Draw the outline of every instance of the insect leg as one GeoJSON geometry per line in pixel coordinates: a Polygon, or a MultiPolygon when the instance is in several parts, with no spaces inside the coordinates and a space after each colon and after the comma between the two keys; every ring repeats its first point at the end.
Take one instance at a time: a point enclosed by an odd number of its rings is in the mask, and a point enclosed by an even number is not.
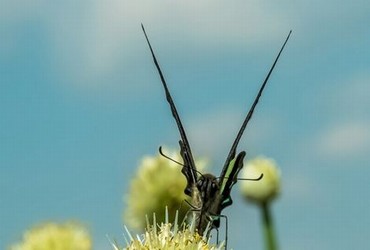
{"type": "Polygon", "coordinates": [[[228,234],[228,217],[225,215],[219,215],[220,217],[221,219],[221,217],[225,219],[225,250],[227,250],[228,234]]]}

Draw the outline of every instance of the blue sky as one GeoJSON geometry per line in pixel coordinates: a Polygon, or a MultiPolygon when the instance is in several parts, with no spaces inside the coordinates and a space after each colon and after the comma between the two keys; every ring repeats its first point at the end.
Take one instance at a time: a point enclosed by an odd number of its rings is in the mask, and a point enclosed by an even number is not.
{"type": "MultiPolygon", "coordinates": [[[[368,244],[370,172],[369,166],[370,136],[370,30],[370,3],[366,1],[236,1],[93,1],[7,1],[0,1],[0,249],[15,242],[26,228],[46,220],[78,219],[86,223],[93,233],[96,250],[110,249],[105,234],[120,239],[123,230],[121,216],[124,205],[123,196],[142,156],[157,154],[158,145],[176,147],[179,137],[139,24],[144,23],[177,105],[195,155],[210,157],[214,166],[211,172],[218,173],[247,110],[289,30],[293,33],[238,148],[247,151],[247,158],[264,155],[275,159],[281,168],[283,181],[282,195],[273,208],[281,249],[364,249],[368,244]]],[[[258,210],[241,202],[236,187],[233,193],[235,203],[224,211],[229,217],[230,246],[235,249],[262,249],[258,210]]]]}

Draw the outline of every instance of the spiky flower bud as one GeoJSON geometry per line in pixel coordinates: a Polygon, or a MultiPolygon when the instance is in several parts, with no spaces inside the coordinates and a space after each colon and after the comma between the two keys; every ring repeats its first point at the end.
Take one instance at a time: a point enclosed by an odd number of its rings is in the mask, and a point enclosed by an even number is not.
{"type": "Polygon", "coordinates": [[[175,221],[173,224],[168,222],[168,213],[166,209],[165,221],[159,226],[157,224],[155,214],[153,218],[153,225],[148,225],[144,235],[133,237],[126,227],[126,235],[128,236],[129,240],[126,247],[121,248],[115,243],[112,244],[114,250],[158,250],[219,250],[224,249],[224,242],[218,245],[210,244],[209,239],[205,236],[200,236],[195,229],[195,217],[189,225],[185,224],[179,229],[177,222],[178,220],[178,215],[176,212],[175,221]]]}

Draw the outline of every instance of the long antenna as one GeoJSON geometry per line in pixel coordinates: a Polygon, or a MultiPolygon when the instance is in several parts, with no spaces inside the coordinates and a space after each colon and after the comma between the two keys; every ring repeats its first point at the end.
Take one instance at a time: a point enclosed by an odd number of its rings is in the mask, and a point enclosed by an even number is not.
{"type": "MultiPolygon", "coordinates": [[[[167,155],[165,154],[164,153],[162,149],[162,145],[161,147],[160,145],[159,150],[160,155],[169,160],[183,167],[184,167],[184,164],[175,160],[167,155]]],[[[197,169],[193,169],[200,175],[203,176],[203,174],[199,171],[197,169]]],[[[263,177],[263,174],[262,175],[263,177]]]]}
{"type": "Polygon", "coordinates": [[[260,98],[269,78],[281,54],[292,32],[292,30],[291,29],[286,39],[277,56],[264,81],[260,88],[260,89],[248,113],[238,133],[236,138],[233,143],[223,168],[223,173],[221,173],[221,176],[225,176],[225,171],[227,171],[227,167],[230,161],[230,160],[234,158],[236,153],[236,149],[243,133],[245,129],[253,114],[255,108],[260,98]]]}
{"type": "Polygon", "coordinates": [[[181,166],[184,166],[184,164],[180,163],[181,162],[175,160],[163,153],[162,149],[162,145],[161,147],[160,145],[159,150],[160,155],[169,160],[181,166]]]}

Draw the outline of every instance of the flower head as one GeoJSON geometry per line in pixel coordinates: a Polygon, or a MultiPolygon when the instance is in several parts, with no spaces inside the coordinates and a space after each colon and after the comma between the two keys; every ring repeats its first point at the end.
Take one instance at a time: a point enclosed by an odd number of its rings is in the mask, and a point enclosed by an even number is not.
{"type": "Polygon", "coordinates": [[[280,188],[280,172],[275,163],[274,160],[268,158],[262,157],[257,157],[247,163],[241,174],[242,178],[246,178],[250,179],[257,178],[263,173],[263,178],[257,181],[244,181],[240,184],[242,195],[247,199],[259,203],[263,203],[268,202],[275,198],[279,194],[280,188]]]}
{"type": "MultiPolygon", "coordinates": [[[[132,180],[130,190],[126,199],[127,206],[124,212],[124,220],[131,228],[143,230],[146,225],[145,216],[150,215],[154,213],[158,215],[158,221],[164,221],[163,212],[166,206],[172,215],[178,210],[180,221],[184,218],[189,209],[184,202],[188,197],[183,193],[186,186],[186,178],[181,172],[182,166],[159,155],[157,156],[147,156],[142,159],[135,178],[132,180]]],[[[167,156],[178,162],[182,162],[180,154],[166,150],[164,150],[167,156]]],[[[197,168],[200,169],[204,168],[206,160],[196,160],[197,168]]],[[[169,218],[172,220],[175,218],[169,218]]]]}
{"type": "Polygon", "coordinates": [[[127,250],[197,250],[219,250],[224,249],[224,245],[223,241],[220,245],[214,245],[210,244],[206,236],[200,236],[195,230],[195,219],[194,217],[190,225],[183,224],[182,229],[179,229],[177,224],[178,218],[178,214],[176,213],[174,225],[168,222],[168,214],[166,209],[166,221],[159,226],[156,223],[155,214],[153,220],[153,225],[148,225],[145,234],[141,236],[133,237],[126,228],[128,237],[130,238],[130,242],[127,242],[127,247],[123,248],[119,248],[116,243],[112,243],[114,250],[126,249],[127,250]]]}
{"type": "Polygon", "coordinates": [[[13,250],[35,250],[33,249],[42,250],[92,250],[92,245],[91,240],[89,235],[85,228],[78,224],[77,223],[69,222],[62,224],[58,224],[50,222],[43,224],[39,225],[25,232],[23,236],[22,242],[13,245],[8,249],[13,250]]]}

